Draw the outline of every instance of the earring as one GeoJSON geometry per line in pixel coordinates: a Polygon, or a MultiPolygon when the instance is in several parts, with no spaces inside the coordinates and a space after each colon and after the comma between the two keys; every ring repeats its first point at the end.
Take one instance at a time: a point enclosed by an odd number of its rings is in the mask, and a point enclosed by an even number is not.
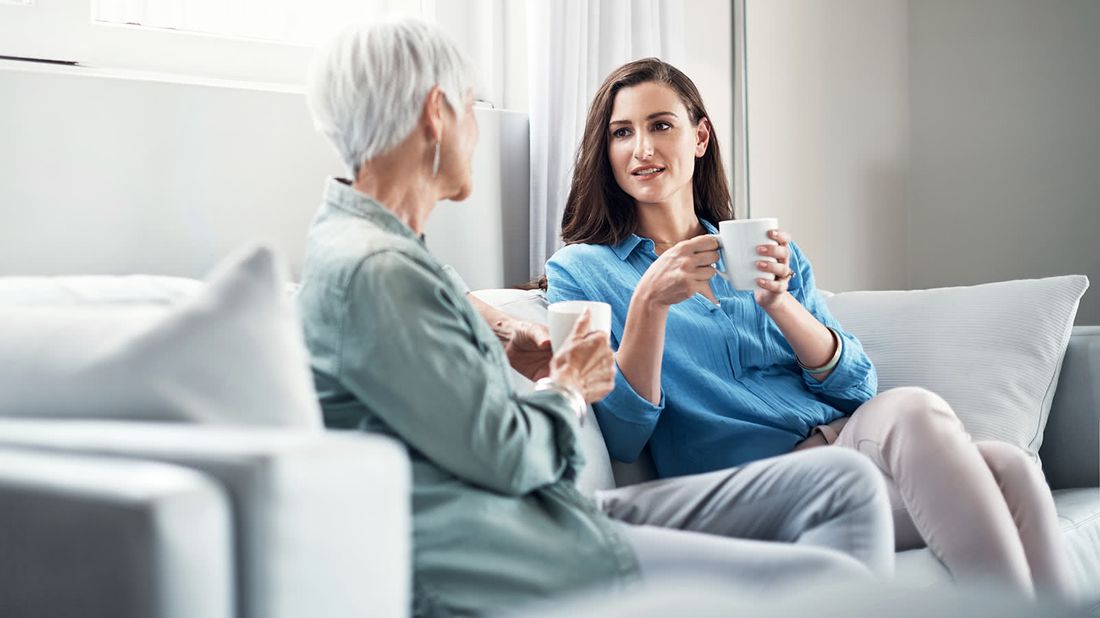
{"type": "Polygon", "coordinates": [[[434,145],[434,154],[432,168],[432,177],[437,176],[439,170],[440,160],[440,142],[436,141],[434,145]]]}

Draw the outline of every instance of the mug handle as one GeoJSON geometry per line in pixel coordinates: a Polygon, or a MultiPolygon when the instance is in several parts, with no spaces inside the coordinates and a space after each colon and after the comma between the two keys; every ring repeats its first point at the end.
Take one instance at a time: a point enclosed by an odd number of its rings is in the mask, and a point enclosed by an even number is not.
{"type": "MultiPolygon", "coordinates": [[[[717,261],[714,265],[715,271],[720,277],[724,279],[732,285],[734,283],[731,276],[725,271],[719,268],[717,261]]],[[[715,237],[718,243],[720,252],[720,257],[725,254],[721,235],[715,234],[715,237]]]]}

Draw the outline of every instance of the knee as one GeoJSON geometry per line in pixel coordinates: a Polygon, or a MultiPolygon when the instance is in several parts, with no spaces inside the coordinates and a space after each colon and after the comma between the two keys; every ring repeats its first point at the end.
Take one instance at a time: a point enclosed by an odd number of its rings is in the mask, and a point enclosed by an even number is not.
{"type": "Polygon", "coordinates": [[[870,459],[856,451],[838,447],[811,449],[820,460],[821,469],[829,473],[820,485],[821,491],[833,492],[832,501],[837,504],[849,507],[866,504],[870,502],[881,502],[888,505],[889,500],[883,475],[870,459]]]}
{"type": "Polygon", "coordinates": [[[1043,480],[1039,468],[1025,451],[1011,444],[998,441],[985,441],[977,443],[980,453],[993,474],[999,479],[1022,479],[1043,480]]]}
{"type": "Polygon", "coordinates": [[[929,390],[919,387],[898,387],[879,395],[887,400],[895,426],[909,435],[916,433],[934,433],[952,430],[963,430],[962,425],[952,408],[941,396],[929,390]]]}
{"type": "MultiPolygon", "coordinates": [[[[843,553],[823,548],[804,548],[808,550],[801,558],[798,566],[802,571],[802,575],[799,579],[804,585],[819,578],[825,582],[836,582],[841,581],[848,582],[874,579],[870,569],[853,557],[843,553]]],[[[792,575],[789,568],[787,575],[792,575]]]]}

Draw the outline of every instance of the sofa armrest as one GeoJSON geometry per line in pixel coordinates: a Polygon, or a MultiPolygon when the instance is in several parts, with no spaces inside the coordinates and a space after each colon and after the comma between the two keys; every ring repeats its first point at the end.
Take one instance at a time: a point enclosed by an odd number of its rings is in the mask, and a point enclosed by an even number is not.
{"type": "Polygon", "coordinates": [[[308,432],[280,429],[234,429],[193,425],[94,421],[90,422],[0,419],[0,446],[30,448],[42,451],[104,455],[167,462],[203,472],[220,483],[231,497],[236,535],[235,555],[241,617],[253,618],[406,616],[410,605],[411,533],[408,460],[403,448],[391,439],[348,432],[308,432]]]}
{"type": "Polygon", "coordinates": [[[231,543],[233,535],[228,497],[214,481],[203,475],[181,467],[149,462],[0,449],[0,615],[27,618],[186,618],[195,616],[230,618],[235,612],[231,543]]]}
{"type": "Polygon", "coordinates": [[[1078,326],[1073,328],[1044,434],[1040,455],[1048,482],[1053,489],[1100,486],[1100,326],[1078,326]]]}

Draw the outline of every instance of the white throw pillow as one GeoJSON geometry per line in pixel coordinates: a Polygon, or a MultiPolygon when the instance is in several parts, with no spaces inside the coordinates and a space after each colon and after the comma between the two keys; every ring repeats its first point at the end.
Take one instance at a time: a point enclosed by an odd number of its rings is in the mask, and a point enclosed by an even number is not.
{"type": "Polygon", "coordinates": [[[999,440],[1017,445],[1037,457],[1078,304],[1089,283],[1087,277],[1076,275],[1032,280],[1019,280],[972,286],[910,291],[876,291],[839,293],[827,299],[828,307],[844,327],[859,338],[878,371],[880,392],[899,386],[921,386],[937,393],[949,402],[975,440],[999,440]]]}
{"type": "MultiPolygon", "coordinates": [[[[589,406],[585,423],[581,431],[580,440],[582,452],[586,462],[576,482],[576,486],[582,493],[591,496],[595,491],[614,488],[615,484],[608,452],[597,421],[589,406]]],[[[482,301],[518,319],[541,324],[547,324],[547,302],[541,291],[529,291],[510,289],[486,289],[472,292],[482,301]]],[[[516,390],[521,393],[529,392],[534,387],[532,382],[513,370],[513,379],[516,390]]]]}
{"type": "Polygon", "coordinates": [[[0,305],[20,304],[31,305],[60,305],[111,304],[168,304],[194,294],[202,288],[202,282],[188,278],[140,274],[121,276],[90,275],[74,276],[31,277],[13,276],[0,278],[0,305]]]}
{"type": "Polygon", "coordinates": [[[200,287],[173,305],[154,297],[149,304],[107,302],[47,304],[22,303],[0,304],[0,397],[0,416],[134,419],[246,425],[278,425],[320,430],[322,423],[309,368],[309,360],[295,306],[284,292],[282,266],[268,247],[256,247],[227,258],[200,287]]]}

